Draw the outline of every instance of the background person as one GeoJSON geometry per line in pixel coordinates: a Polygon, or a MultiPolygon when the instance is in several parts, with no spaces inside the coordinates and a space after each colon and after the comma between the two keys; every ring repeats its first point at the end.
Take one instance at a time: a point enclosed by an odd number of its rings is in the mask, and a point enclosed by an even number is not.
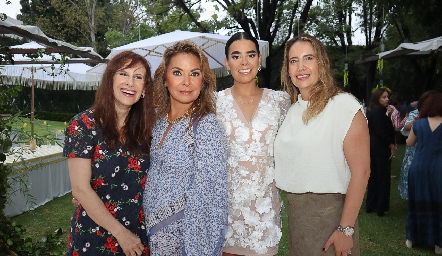
{"type": "Polygon", "coordinates": [[[196,256],[211,255],[220,255],[227,223],[227,146],[222,128],[215,114],[215,103],[214,92],[216,84],[215,74],[210,70],[207,58],[198,46],[189,41],[182,41],[166,49],[163,59],[154,76],[154,90],[157,118],[153,133],[151,152],[151,166],[148,173],[144,204],[146,221],[148,228],[149,243],[151,255],[192,255],[196,256]]]}
{"type": "Polygon", "coordinates": [[[223,250],[224,255],[275,255],[278,251],[278,244],[282,235],[281,228],[281,201],[279,193],[274,181],[273,142],[277,131],[290,105],[288,93],[259,88],[256,79],[261,63],[258,41],[248,33],[238,32],[231,37],[226,44],[225,51],[226,56],[225,63],[233,78],[233,86],[217,93],[217,115],[223,126],[227,138],[229,150],[228,170],[229,192],[229,223],[223,250]]]}
{"type": "Polygon", "coordinates": [[[396,94],[392,94],[390,98],[389,99],[389,104],[387,107],[387,113],[386,113],[390,118],[392,122],[393,126],[395,130],[395,138],[396,144],[400,143],[401,142],[403,138],[400,132],[400,131],[403,127],[407,119],[408,115],[408,113],[402,113],[400,110],[402,101],[400,96],[396,94]]]}
{"type": "Polygon", "coordinates": [[[63,155],[68,157],[68,166],[73,195],[79,203],[72,217],[68,240],[68,255],[114,255],[118,253],[128,255],[149,255],[148,250],[142,204],[143,197],[142,192],[145,186],[146,172],[149,166],[149,148],[154,117],[152,94],[152,83],[149,63],[141,56],[129,51],[125,51],[113,57],[109,62],[103,75],[102,81],[96,93],[95,103],[92,108],[78,114],[71,119],[67,128],[63,155]]]}
{"type": "Polygon", "coordinates": [[[389,100],[388,95],[388,91],[384,88],[379,88],[374,91],[371,97],[367,114],[368,124],[370,135],[371,174],[369,179],[367,188],[366,207],[367,214],[376,210],[377,215],[381,217],[389,213],[390,196],[391,174],[391,160],[396,154],[395,131],[390,118],[386,114],[388,104],[389,100]]]}
{"type": "Polygon", "coordinates": [[[415,153],[409,171],[409,189],[408,212],[406,226],[406,244],[410,249],[413,244],[423,244],[435,246],[435,254],[442,254],[442,223],[441,219],[442,213],[442,114],[442,93],[437,93],[429,96],[424,102],[419,114],[419,118],[413,124],[412,128],[406,142],[409,147],[415,146],[415,153]]]}
{"type": "Polygon", "coordinates": [[[285,44],[284,60],[281,76],[284,87],[291,97],[293,103],[275,139],[275,158],[276,186],[287,192],[290,239],[290,255],[360,255],[357,218],[363,199],[370,171],[369,160],[369,136],[367,124],[360,102],[351,95],[340,91],[335,84],[330,67],[330,61],[324,45],[318,39],[306,34],[302,34],[290,40],[285,44]]]}
{"type": "MultiPolygon", "coordinates": [[[[410,147],[406,145],[405,153],[401,167],[400,177],[398,187],[398,192],[401,198],[408,201],[408,174],[411,163],[414,155],[415,147],[410,147]]],[[[407,119],[401,131],[402,135],[408,137],[412,126],[414,122],[418,117],[419,111],[422,107],[423,103],[428,97],[437,91],[432,90],[423,93],[417,102],[416,109],[412,110],[408,115],[407,119]]]]}

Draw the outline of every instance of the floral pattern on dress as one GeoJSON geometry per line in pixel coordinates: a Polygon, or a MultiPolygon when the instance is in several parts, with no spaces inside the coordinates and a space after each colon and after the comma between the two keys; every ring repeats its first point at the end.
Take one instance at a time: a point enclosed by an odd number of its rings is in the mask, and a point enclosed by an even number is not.
{"type": "Polygon", "coordinates": [[[149,247],[152,256],[166,256],[183,255],[183,251],[190,256],[218,255],[223,241],[227,222],[227,145],[221,126],[214,113],[201,118],[197,124],[195,132],[192,131],[194,147],[190,148],[185,133],[194,126],[189,124],[190,118],[184,119],[172,125],[162,142],[163,136],[169,125],[165,118],[158,119],[154,127],[151,150],[151,166],[148,173],[147,184],[144,195],[145,200],[143,204],[148,225],[149,247]],[[162,221],[184,210],[183,216],[165,224],[162,221]],[[157,232],[152,232],[153,227],[158,228],[157,232]]]}
{"type": "MultiPolygon", "coordinates": [[[[406,146],[405,152],[401,168],[400,177],[398,187],[398,192],[401,198],[405,200],[408,200],[408,175],[409,171],[413,158],[415,150],[415,149],[414,145],[413,147],[406,146]]],[[[418,115],[418,111],[417,109],[410,112],[408,117],[404,125],[404,126],[408,124],[409,123],[414,121],[418,115]]]]}
{"type": "MultiPolygon", "coordinates": [[[[102,130],[95,122],[92,110],[89,109],[73,117],[66,129],[65,145],[63,151],[63,155],[69,158],[84,158],[91,159],[92,174],[90,184],[93,189],[101,199],[108,210],[120,223],[139,237],[145,246],[143,255],[149,255],[147,243],[146,230],[142,205],[143,199],[143,191],[145,187],[147,170],[149,166],[149,156],[131,153],[124,147],[120,145],[117,149],[109,149],[104,141],[102,130]]],[[[114,236],[93,221],[81,205],[76,208],[72,218],[68,238],[68,255],[125,255],[114,236]]]]}
{"type": "Polygon", "coordinates": [[[229,154],[228,161],[229,199],[229,225],[224,246],[250,250],[258,254],[266,254],[270,248],[277,248],[282,234],[280,217],[282,205],[278,190],[275,186],[274,174],[273,144],[278,129],[285,117],[290,105],[290,99],[288,93],[264,89],[262,96],[251,122],[246,119],[233,97],[230,88],[218,93],[217,98],[217,115],[224,128],[228,141],[229,154]]]}

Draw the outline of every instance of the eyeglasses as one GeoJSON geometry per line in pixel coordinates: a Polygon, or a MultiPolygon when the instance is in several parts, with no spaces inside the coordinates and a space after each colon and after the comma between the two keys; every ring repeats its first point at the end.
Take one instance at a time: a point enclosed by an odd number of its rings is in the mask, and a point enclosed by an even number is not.
{"type": "Polygon", "coordinates": [[[309,65],[315,62],[318,59],[315,56],[311,55],[307,55],[303,57],[302,56],[302,61],[298,60],[300,59],[296,57],[291,58],[289,61],[290,65],[309,65]]]}

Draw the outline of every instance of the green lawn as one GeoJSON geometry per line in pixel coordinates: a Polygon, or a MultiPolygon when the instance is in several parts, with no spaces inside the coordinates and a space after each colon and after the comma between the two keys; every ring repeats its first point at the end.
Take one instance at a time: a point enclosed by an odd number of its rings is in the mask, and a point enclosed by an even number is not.
{"type": "MultiPolygon", "coordinates": [[[[45,144],[49,142],[54,143],[55,138],[59,138],[63,136],[66,128],[67,123],[54,121],[34,119],[34,135],[37,139],[37,143],[41,144],[45,144]]],[[[18,131],[19,135],[16,139],[17,142],[23,144],[28,144],[31,137],[31,123],[29,118],[15,117],[10,122],[13,130],[18,131]]]]}
{"type": "MultiPolygon", "coordinates": [[[[361,249],[362,255],[367,256],[396,255],[400,256],[425,255],[434,255],[434,247],[417,246],[412,249],[408,249],[405,245],[405,225],[407,210],[407,202],[399,197],[397,191],[401,164],[405,149],[405,145],[399,145],[397,156],[393,161],[392,170],[392,175],[397,176],[392,178],[390,215],[383,217],[379,217],[375,214],[369,214],[365,213],[364,203],[360,211],[359,220],[361,249]]],[[[71,197],[70,193],[62,197],[53,200],[45,205],[16,217],[11,219],[26,227],[29,235],[35,239],[41,237],[47,232],[51,233],[60,228],[64,231],[60,238],[61,244],[65,244],[70,218],[73,212],[74,208],[71,202],[71,197]]],[[[283,236],[280,245],[279,256],[283,256],[288,255],[288,239],[287,214],[284,210],[283,215],[283,236]]],[[[286,200],[284,194],[282,199],[286,200]]]]}

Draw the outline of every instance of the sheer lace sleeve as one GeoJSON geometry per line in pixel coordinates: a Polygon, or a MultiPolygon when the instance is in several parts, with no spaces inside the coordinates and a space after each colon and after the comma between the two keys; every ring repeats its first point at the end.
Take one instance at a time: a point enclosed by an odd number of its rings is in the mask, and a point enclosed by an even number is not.
{"type": "Polygon", "coordinates": [[[281,110],[281,114],[279,120],[279,126],[281,125],[291,105],[291,102],[289,94],[286,92],[281,92],[278,92],[279,100],[278,99],[279,107],[281,110]]]}

